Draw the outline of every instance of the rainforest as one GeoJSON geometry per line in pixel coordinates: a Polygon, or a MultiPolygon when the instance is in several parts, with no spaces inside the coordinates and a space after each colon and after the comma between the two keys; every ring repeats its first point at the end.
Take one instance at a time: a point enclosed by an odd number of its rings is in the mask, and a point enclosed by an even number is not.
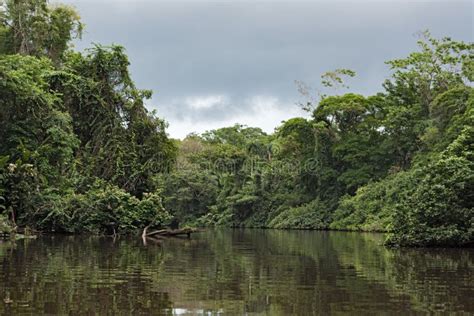
{"type": "Polygon", "coordinates": [[[74,50],[70,43],[80,38],[84,27],[79,14],[73,7],[59,4],[52,6],[45,0],[7,0],[0,7],[0,234],[8,236],[49,233],[103,235],[117,234],[122,235],[139,234],[146,227],[165,227],[173,224],[195,227],[223,227],[384,232],[384,244],[389,247],[473,246],[474,237],[474,45],[447,37],[435,38],[426,30],[418,43],[418,50],[394,60],[386,61],[392,73],[376,95],[362,95],[351,92],[345,81],[357,75],[350,69],[336,69],[323,74],[320,85],[334,92],[310,97],[304,83],[299,86],[307,116],[287,119],[270,134],[259,128],[239,124],[198,134],[194,133],[181,140],[168,137],[166,120],[145,107],[153,92],[136,87],[129,70],[129,60],[124,47],[95,44],[81,52],[74,50]]]}

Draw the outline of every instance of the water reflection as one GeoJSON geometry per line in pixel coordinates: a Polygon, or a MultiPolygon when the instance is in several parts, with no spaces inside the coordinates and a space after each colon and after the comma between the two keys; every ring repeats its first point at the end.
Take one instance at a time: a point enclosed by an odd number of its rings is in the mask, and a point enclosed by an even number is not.
{"type": "Polygon", "coordinates": [[[76,237],[46,237],[14,244],[0,242],[0,314],[116,315],[121,314],[146,315],[228,314],[273,315],[308,315],[344,312],[374,313],[379,312],[474,312],[474,304],[471,299],[474,289],[474,253],[471,249],[389,250],[381,246],[383,236],[374,234],[262,230],[215,230],[197,235],[191,239],[169,239],[157,245],[153,244],[143,245],[141,239],[76,237]]]}

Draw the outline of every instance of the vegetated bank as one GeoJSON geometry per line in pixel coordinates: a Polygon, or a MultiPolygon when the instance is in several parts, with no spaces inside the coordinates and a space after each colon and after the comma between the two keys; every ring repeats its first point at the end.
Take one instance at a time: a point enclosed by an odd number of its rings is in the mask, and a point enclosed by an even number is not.
{"type": "MultiPolygon", "coordinates": [[[[392,70],[392,77],[383,83],[381,92],[371,96],[349,93],[331,96],[323,95],[315,102],[310,97],[301,104],[310,114],[310,118],[295,118],[287,120],[270,135],[265,134],[262,130],[241,125],[209,131],[201,135],[190,135],[179,143],[178,163],[175,172],[159,176],[165,208],[183,221],[197,225],[218,225],[244,227],[347,230],[389,232],[387,244],[398,246],[457,246],[472,245],[474,238],[474,170],[473,166],[474,114],[474,97],[472,83],[474,76],[474,44],[454,41],[448,38],[436,39],[426,32],[419,42],[419,50],[404,58],[387,62],[392,70]]],[[[340,69],[323,75],[322,85],[331,88],[346,88],[345,79],[354,75],[352,71],[340,69]]],[[[301,84],[302,95],[307,96],[307,88],[301,84]]]]}
{"type": "Polygon", "coordinates": [[[104,47],[97,44],[82,54],[69,48],[70,40],[80,36],[83,28],[78,13],[71,7],[63,5],[49,6],[46,0],[28,0],[24,1],[7,1],[0,19],[0,221],[4,231],[8,231],[8,227],[29,227],[43,231],[78,233],[130,232],[154,223],[160,224],[172,216],[163,209],[154,179],[164,165],[176,158],[176,144],[166,136],[164,121],[145,108],[144,101],[151,97],[151,91],[137,89],[130,76],[128,58],[121,46],[104,47]]]}
{"type": "MultiPolygon", "coordinates": [[[[392,77],[384,82],[380,93],[370,96],[349,93],[331,96],[323,94],[314,102],[303,84],[299,88],[308,99],[301,103],[310,117],[288,119],[269,136],[260,129],[237,125],[207,132],[201,135],[192,134],[182,141],[169,139],[166,133],[166,123],[143,105],[152,92],[135,87],[128,70],[129,61],[121,46],[106,47],[98,45],[80,54],[69,47],[70,40],[80,36],[83,28],[78,14],[73,8],[63,5],[49,6],[46,0],[24,1],[7,1],[0,18],[0,230],[9,233],[16,227],[29,227],[43,231],[78,233],[134,232],[148,226],[166,225],[174,218],[183,224],[306,229],[333,229],[389,232],[387,244],[402,246],[459,246],[472,244],[474,237],[474,220],[473,113],[474,45],[445,38],[437,40],[426,33],[419,43],[419,50],[404,58],[387,62],[392,70],[392,77]]],[[[351,70],[339,69],[323,75],[322,87],[346,89],[344,78],[355,76],[351,70]]]]}

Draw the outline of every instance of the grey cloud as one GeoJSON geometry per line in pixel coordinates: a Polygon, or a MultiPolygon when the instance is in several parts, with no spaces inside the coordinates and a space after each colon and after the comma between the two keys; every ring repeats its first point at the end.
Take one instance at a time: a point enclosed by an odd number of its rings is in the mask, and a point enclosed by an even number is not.
{"type": "Polygon", "coordinates": [[[228,1],[111,1],[67,0],[79,9],[87,26],[87,31],[82,42],[77,44],[78,48],[89,46],[90,42],[123,44],[129,52],[134,77],[140,87],[154,89],[155,95],[152,103],[170,123],[191,119],[203,122],[225,120],[252,110],[252,102],[245,101],[258,94],[278,97],[280,107],[292,106],[299,98],[293,80],[298,79],[317,85],[321,72],[342,67],[354,69],[359,75],[351,85],[355,91],[366,94],[379,91],[381,82],[389,73],[384,61],[404,56],[415,49],[415,32],[428,28],[437,36],[447,35],[467,41],[473,40],[473,5],[471,1],[228,1]],[[190,96],[204,96],[226,95],[229,99],[218,106],[204,109],[194,109],[182,101],[190,96]]]}

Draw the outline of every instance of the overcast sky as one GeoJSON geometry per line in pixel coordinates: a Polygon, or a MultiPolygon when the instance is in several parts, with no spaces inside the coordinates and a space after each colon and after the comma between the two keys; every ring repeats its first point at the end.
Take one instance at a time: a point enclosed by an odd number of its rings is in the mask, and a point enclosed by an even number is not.
{"type": "Polygon", "coordinates": [[[158,110],[159,116],[165,118],[170,124],[168,131],[172,137],[181,138],[192,132],[198,132],[239,123],[260,127],[269,133],[284,120],[296,116],[303,116],[296,103],[302,99],[298,94],[294,81],[301,80],[317,88],[322,72],[339,68],[349,68],[356,71],[357,77],[350,81],[351,90],[365,95],[380,91],[382,81],[390,75],[384,61],[404,56],[416,48],[416,33],[427,28],[436,36],[450,36],[456,39],[473,42],[474,1],[333,1],[260,1],[218,0],[210,1],[190,0],[186,1],[130,0],[61,0],[75,6],[80,12],[86,27],[82,41],[76,44],[77,49],[83,49],[93,43],[125,45],[130,58],[132,74],[139,88],[152,89],[155,95],[147,107],[158,110]]]}

